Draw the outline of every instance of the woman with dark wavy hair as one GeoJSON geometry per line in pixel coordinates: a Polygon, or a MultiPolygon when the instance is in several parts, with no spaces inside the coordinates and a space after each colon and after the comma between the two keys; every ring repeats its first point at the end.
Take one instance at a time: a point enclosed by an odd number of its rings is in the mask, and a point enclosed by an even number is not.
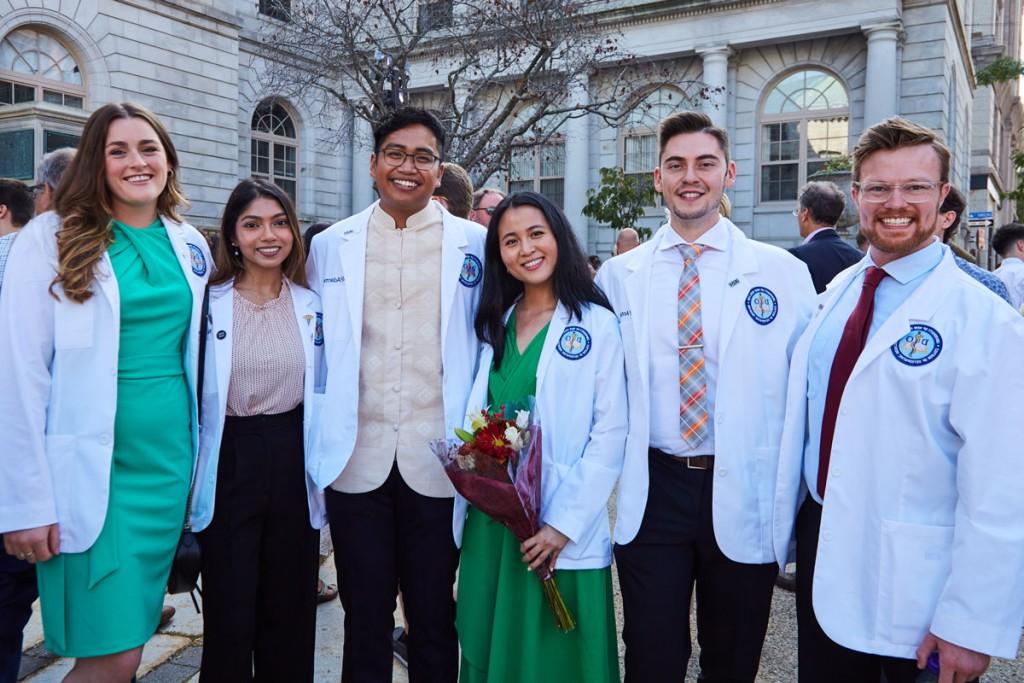
{"type": "Polygon", "coordinates": [[[531,396],[536,400],[531,418],[542,430],[542,476],[541,531],[521,544],[506,528],[456,497],[455,534],[462,542],[457,614],[457,625],[462,651],[462,683],[523,683],[537,681],[608,683],[619,680],[616,630],[612,603],[611,548],[607,503],[621,468],[627,429],[624,354],[616,316],[590,275],[586,258],[562,212],[544,196],[527,192],[509,195],[494,210],[486,238],[483,288],[476,323],[477,334],[485,343],[469,404],[469,411],[509,409],[531,396]],[[579,625],[572,633],[558,633],[538,580],[522,568],[534,570],[545,564],[554,569],[564,598],[579,625]]]}
{"type": "Polygon", "coordinates": [[[142,647],[157,627],[173,554],[181,533],[197,441],[194,393],[199,322],[210,259],[204,238],[177,215],[185,201],[178,183],[178,158],[168,134],[156,117],[140,105],[106,104],[89,116],[78,151],[56,192],[56,211],[43,214],[24,228],[12,252],[0,306],[0,411],[4,445],[0,454],[0,524],[7,552],[37,564],[46,648],[55,654],[78,659],[65,681],[129,682],[140,662],[142,647]]]}
{"type": "Polygon", "coordinates": [[[325,524],[323,496],[307,473],[305,459],[318,379],[322,383],[322,328],[319,296],[306,288],[305,252],[295,211],[288,194],[269,181],[250,177],[237,185],[225,204],[216,254],[216,273],[210,284],[209,323],[211,332],[206,348],[202,433],[191,515],[192,528],[201,534],[204,609],[204,638],[200,678],[201,682],[228,683],[254,680],[313,682],[319,536],[316,530],[325,524]]]}

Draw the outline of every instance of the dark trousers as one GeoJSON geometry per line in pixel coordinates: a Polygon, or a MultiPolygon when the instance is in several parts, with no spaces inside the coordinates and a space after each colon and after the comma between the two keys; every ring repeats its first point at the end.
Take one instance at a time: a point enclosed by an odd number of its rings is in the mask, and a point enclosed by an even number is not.
{"type": "Polygon", "coordinates": [[[313,681],[319,534],[310,526],[303,453],[302,406],[286,414],[248,417],[226,417],[220,454],[214,516],[210,526],[201,533],[204,636],[200,680],[206,683],[313,681]]]}
{"type": "Polygon", "coordinates": [[[743,564],[725,557],[715,539],[712,516],[713,467],[706,470],[688,469],[684,461],[651,448],[649,459],[650,485],[643,521],[635,539],[626,545],[616,545],[615,552],[624,610],[625,683],[678,682],[684,680],[691,651],[689,620],[691,595],[696,585],[697,629],[700,648],[700,681],[708,683],[753,682],[757,673],[771,606],[771,598],[778,567],[774,564],[743,564]]]}
{"type": "Polygon", "coordinates": [[[36,577],[34,565],[4,553],[2,542],[3,538],[0,534],[0,683],[14,683],[17,678],[21,657],[23,641],[23,630],[31,615],[31,605],[38,596],[36,577]]]}
{"type": "Polygon", "coordinates": [[[342,683],[391,683],[393,667],[391,638],[397,591],[401,588],[408,629],[409,676],[411,683],[455,683],[458,675],[458,650],[453,589],[459,554],[452,537],[453,498],[432,498],[417,493],[405,484],[395,464],[383,485],[368,493],[348,494],[326,489],[326,503],[335,553],[340,598],[345,611],[342,683]]]}
{"type": "Polygon", "coordinates": [[[822,507],[808,495],[798,513],[796,529],[797,547],[797,576],[796,599],[798,630],[798,670],[800,683],[879,683],[883,674],[887,683],[912,683],[920,673],[915,661],[869,654],[848,649],[834,642],[825,634],[815,616],[812,604],[812,586],[822,511],[822,507]]]}

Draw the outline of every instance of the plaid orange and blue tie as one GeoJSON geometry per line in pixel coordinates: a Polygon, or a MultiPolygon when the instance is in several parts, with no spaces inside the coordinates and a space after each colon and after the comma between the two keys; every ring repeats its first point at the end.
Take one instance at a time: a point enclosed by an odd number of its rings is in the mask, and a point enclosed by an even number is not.
{"type": "Polygon", "coordinates": [[[698,447],[707,437],[706,375],[705,370],[704,341],[701,318],[700,281],[696,261],[704,249],[701,245],[681,244],[679,248],[684,260],[684,266],[680,279],[677,299],[678,307],[678,338],[680,377],[680,427],[682,439],[692,448],[698,447]]]}

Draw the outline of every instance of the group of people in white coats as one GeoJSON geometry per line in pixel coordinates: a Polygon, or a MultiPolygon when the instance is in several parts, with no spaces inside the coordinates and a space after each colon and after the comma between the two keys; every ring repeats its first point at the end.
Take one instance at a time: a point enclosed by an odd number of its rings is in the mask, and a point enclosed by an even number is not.
{"type": "Polygon", "coordinates": [[[719,213],[720,198],[737,176],[726,133],[703,114],[681,111],[661,121],[655,181],[670,217],[648,242],[602,265],[595,283],[565,215],[541,194],[514,193],[495,207],[488,229],[452,215],[431,198],[443,174],[447,134],[434,115],[419,109],[397,109],[375,127],[370,169],[380,201],[314,237],[307,260],[292,202],[275,184],[242,180],[225,206],[215,255],[197,231],[179,220],[178,154],[157,117],[137,105],[111,104],[89,117],[77,156],[56,193],[56,210],[31,221],[14,245],[0,302],[0,434],[0,523],[6,552],[37,564],[47,648],[78,659],[67,681],[130,681],[156,625],[171,560],[186,514],[201,540],[204,613],[203,681],[313,680],[317,530],[329,520],[345,617],[342,681],[391,681],[391,634],[398,590],[403,593],[411,681],[617,681],[619,671],[610,564],[617,562],[624,609],[625,681],[682,680],[690,657],[689,601],[695,589],[702,681],[755,681],[768,622],[774,576],[796,548],[800,681],[910,682],[934,653],[944,682],[968,681],[984,672],[990,656],[1014,656],[1024,615],[1021,434],[1006,398],[1024,395],[1024,371],[1011,356],[1024,347],[1024,320],[959,270],[934,234],[949,175],[949,153],[933,132],[898,118],[867,129],[853,154],[854,194],[870,249],[817,299],[805,265],[781,249],[753,241],[719,213]],[[458,497],[427,444],[467,424],[467,415],[531,400],[543,434],[541,531],[523,543],[458,497]],[[579,627],[558,633],[531,568],[552,566],[579,627]],[[614,543],[606,504],[618,482],[614,543]]]}

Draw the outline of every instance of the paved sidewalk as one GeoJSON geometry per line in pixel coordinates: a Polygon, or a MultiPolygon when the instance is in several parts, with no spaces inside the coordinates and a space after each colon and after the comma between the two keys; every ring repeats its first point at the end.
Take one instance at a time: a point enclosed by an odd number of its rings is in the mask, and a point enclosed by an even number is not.
{"type": "MultiPolygon", "coordinates": [[[[170,625],[151,639],[145,648],[139,675],[140,683],[196,683],[201,649],[202,621],[186,594],[170,597],[169,602],[178,609],[170,625]]],[[[793,683],[796,679],[796,624],[793,594],[776,588],[767,639],[764,648],[758,683],[793,683]]],[[[339,600],[318,607],[315,677],[316,683],[336,683],[340,681],[343,614],[339,600]]],[[[42,635],[37,606],[25,635],[26,656],[23,662],[24,680],[36,683],[59,683],[71,666],[72,661],[47,656],[41,645],[42,635]]],[[[1013,683],[1024,681],[1024,649],[1015,660],[995,660],[988,674],[982,678],[984,683],[1013,683]]],[[[320,573],[328,583],[336,582],[332,556],[324,565],[320,573]]],[[[407,670],[395,663],[393,682],[408,683],[407,670]]],[[[697,655],[695,650],[686,682],[696,681],[697,655]]],[[[622,623],[620,598],[617,593],[615,598],[619,629],[622,623]]],[[[620,668],[623,648],[620,638],[620,668]]],[[[696,643],[696,635],[693,631],[692,642],[696,643]]]]}

